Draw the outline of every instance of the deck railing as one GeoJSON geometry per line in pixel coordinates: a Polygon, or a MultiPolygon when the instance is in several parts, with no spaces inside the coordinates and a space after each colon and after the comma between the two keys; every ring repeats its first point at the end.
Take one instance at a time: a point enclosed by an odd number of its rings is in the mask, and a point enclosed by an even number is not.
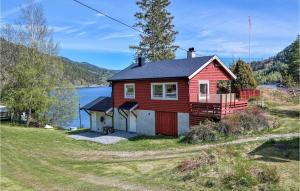
{"type": "Polygon", "coordinates": [[[255,97],[259,97],[260,95],[260,90],[258,89],[241,89],[239,92],[239,96],[240,100],[249,100],[251,98],[255,97]]]}
{"type": "Polygon", "coordinates": [[[237,111],[243,110],[247,107],[248,103],[247,101],[243,101],[239,100],[236,99],[236,94],[230,93],[232,94],[212,94],[208,96],[204,99],[200,99],[199,102],[190,102],[190,125],[195,125],[200,124],[198,123],[206,118],[211,118],[219,120],[223,117],[229,114],[233,113],[237,111]]]}
{"type": "Polygon", "coordinates": [[[236,100],[236,94],[234,93],[229,93],[227,94],[208,94],[204,97],[200,97],[198,96],[199,99],[198,102],[203,103],[224,103],[235,102],[236,100]]]}

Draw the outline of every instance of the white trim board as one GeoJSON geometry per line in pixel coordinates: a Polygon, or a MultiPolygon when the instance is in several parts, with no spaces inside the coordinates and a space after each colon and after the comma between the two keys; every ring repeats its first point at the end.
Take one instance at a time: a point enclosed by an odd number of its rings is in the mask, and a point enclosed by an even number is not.
{"type": "Polygon", "coordinates": [[[237,78],[223,62],[215,55],[216,56],[214,56],[204,64],[201,67],[188,77],[190,79],[191,79],[201,71],[214,60],[217,60],[221,65],[231,76],[232,77],[235,79],[237,78]]]}
{"type": "Polygon", "coordinates": [[[206,99],[206,95],[205,97],[201,97],[200,94],[200,84],[207,84],[207,98],[209,98],[210,94],[210,87],[209,80],[198,80],[198,98],[199,100],[203,100],[206,99]]]}
{"type": "Polygon", "coordinates": [[[124,83],[124,98],[127,99],[135,99],[135,91],[136,93],[135,87],[135,83],[124,83]],[[134,90],[134,92],[133,97],[127,97],[126,92],[126,86],[128,85],[132,85],[134,90]]]}

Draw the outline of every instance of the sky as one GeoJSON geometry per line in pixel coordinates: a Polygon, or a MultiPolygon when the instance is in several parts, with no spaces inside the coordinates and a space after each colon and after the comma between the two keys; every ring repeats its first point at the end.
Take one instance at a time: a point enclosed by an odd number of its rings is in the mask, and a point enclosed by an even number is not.
{"type": "MultiPolygon", "coordinates": [[[[267,58],[274,55],[295,40],[299,32],[299,4],[298,0],[181,0],[173,0],[168,8],[169,12],[174,16],[173,24],[175,25],[175,29],[179,32],[176,38],[175,44],[185,49],[190,47],[194,47],[198,55],[217,55],[227,63],[237,58],[248,59],[249,24],[248,19],[251,15],[251,60],[267,58]]],[[[78,4],[72,0],[35,0],[42,4],[49,28],[53,30],[53,36],[55,41],[59,43],[59,55],[64,56],[75,61],[86,62],[105,68],[114,69],[123,69],[133,62],[134,54],[133,50],[129,49],[129,46],[138,44],[139,40],[139,34],[135,31],[90,10],[78,4]]],[[[134,15],[138,10],[134,0],[79,0],[97,9],[132,26],[136,21],[134,15]]],[[[1,25],[7,23],[15,23],[20,15],[20,8],[25,6],[29,2],[25,0],[1,0],[1,14],[0,21],[1,25]]],[[[178,49],[176,53],[176,58],[186,58],[186,52],[178,49]]]]}

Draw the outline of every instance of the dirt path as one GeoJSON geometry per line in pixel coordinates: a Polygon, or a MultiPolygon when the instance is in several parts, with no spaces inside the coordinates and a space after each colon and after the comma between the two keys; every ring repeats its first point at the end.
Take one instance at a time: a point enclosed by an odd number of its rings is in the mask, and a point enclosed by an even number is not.
{"type": "MultiPolygon", "coordinates": [[[[68,176],[85,182],[90,183],[95,185],[104,186],[108,188],[114,188],[118,190],[140,191],[159,191],[162,189],[161,188],[150,187],[144,186],[140,184],[131,183],[123,180],[118,179],[120,178],[114,177],[98,176],[93,174],[87,173],[81,173],[71,170],[66,169],[61,166],[54,165],[45,160],[38,159],[39,162],[43,165],[48,168],[51,168],[58,172],[60,173],[58,174],[64,174],[64,176],[68,176]]],[[[42,188],[43,191],[46,188],[42,188]]],[[[51,191],[54,188],[50,188],[51,191]]],[[[61,189],[56,189],[59,190],[61,189]]]]}
{"type": "Polygon", "coordinates": [[[83,152],[75,154],[79,160],[86,160],[90,161],[104,159],[109,159],[136,160],[159,159],[163,159],[174,158],[199,154],[199,150],[200,151],[204,149],[217,147],[226,145],[230,145],[239,144],[258,141],[264,141],[277,138],[289,138],[300,137],[300,133],[290,133],[286,134],[271,134],[262,136],[245,138],[223,143],[211,144],[200,145],[183,148],[168,149],[155,151],[93,151],[83,152]]]}

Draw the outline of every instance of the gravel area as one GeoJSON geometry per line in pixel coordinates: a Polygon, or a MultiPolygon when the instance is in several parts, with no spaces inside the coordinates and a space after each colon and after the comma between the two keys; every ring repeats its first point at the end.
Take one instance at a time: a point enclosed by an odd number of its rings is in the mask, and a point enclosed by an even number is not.
{"type": "Polygon", "coordinates": [[[114,133],[107,135],[106,135],[96,132],[89,131],[89,132],[80,133],[80,134],[69,135],[67,136],[76,140],[85,140],[103,144],[114,144],[122,140],[127,140],[130,138],[136,137],[137,135],[136,133],[132,133],[123,131],[115,131],[114,133]]]}

